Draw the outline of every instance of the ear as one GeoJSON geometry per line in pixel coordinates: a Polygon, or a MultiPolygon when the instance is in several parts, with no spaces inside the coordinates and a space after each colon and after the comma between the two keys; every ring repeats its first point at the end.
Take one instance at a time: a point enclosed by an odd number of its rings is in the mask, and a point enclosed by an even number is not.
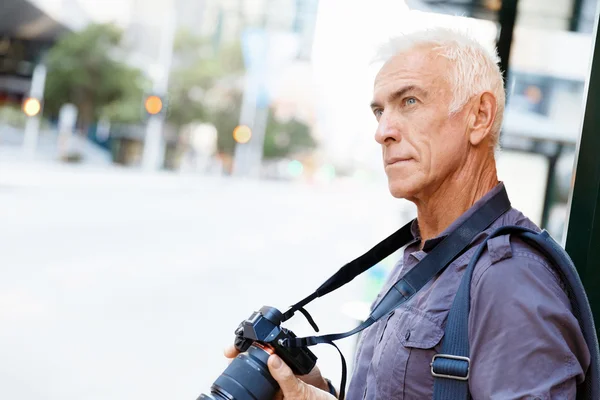
{"type": "Polygon", "coordinates": [[[496,117],[497,105],[495,96],[490,92],[485,92],[475,98],[475,100],[469,118],[469,129],[470,127],[469,140],[473,147],[479,145],[490,134],[493,123],[496,117]]]}

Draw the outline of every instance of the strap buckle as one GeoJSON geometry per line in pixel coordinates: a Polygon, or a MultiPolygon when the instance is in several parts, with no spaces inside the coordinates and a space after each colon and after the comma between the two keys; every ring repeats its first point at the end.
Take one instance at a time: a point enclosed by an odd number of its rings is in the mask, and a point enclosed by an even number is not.
{"type": "Polygon", "coordinates": [[[470,358],[468,357],[445,354],[437,354],[433,356],[431,364],[430,363],[432,376],[439,378],[443,378],[464,381],[468,380],[470,372],[470,358]],[[438,365],[436,369],[435,363],[437,359],[441,360],[438,364],[443,360],[445,361],[443,365],[438,365]]]}

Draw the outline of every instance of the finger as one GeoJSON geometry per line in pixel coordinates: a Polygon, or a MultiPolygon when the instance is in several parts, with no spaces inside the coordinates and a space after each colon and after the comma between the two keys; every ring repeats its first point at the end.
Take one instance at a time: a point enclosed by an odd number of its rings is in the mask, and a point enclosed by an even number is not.
{"type": "Polygon", "coordinates": [[[268,362],[268,367],[271,374],[278,383],[285,399],[294,400],[305,400],[304,391],[304,383],[299,380],[293,373],[291,369],[276,355],[270,355],[268,362]]]}
{"type": "Polygon", "coordinates": [[[224,349],[224,353],[225,357],[230,358],[236,358],[239,353],[240,352],[236,349],[234,345],[232,345],[224,349]]]}

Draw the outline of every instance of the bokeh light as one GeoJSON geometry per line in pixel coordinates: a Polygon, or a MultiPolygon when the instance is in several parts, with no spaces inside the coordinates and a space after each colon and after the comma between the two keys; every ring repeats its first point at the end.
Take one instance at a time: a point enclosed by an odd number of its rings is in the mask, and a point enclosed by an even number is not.
{"type": "Polygon", "coordinates": [[[39,100],[35,98],[28,98],[23,104],[23,110],[26,115],[31,117],[35,116],[40,112],[41,108],[41,104],[39,100]]]}
{"type": "Polygon", "coordinates": [[[233,133],[233,137],[236,142],[240,144],[244,144],[249,142],[251,140],[252,136],[252,132],[251,130],[248,126],[244,125],[239,125],[234,129],[233,133]]]}

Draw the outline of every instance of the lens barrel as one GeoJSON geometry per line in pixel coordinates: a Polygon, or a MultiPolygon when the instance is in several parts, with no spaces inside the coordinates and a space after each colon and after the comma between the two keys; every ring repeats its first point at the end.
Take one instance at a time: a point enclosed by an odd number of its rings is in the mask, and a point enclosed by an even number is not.
{"type": "Polygon", "coordinates": [[[278,384],[271,376],[267,367],[267,363],[270,353],[254,344],[247,351],[238,355],[218,378],[211,387],[211,395],[207,395],[201,394],[198,400],[271,400],[279,388],[278,384]]]}

